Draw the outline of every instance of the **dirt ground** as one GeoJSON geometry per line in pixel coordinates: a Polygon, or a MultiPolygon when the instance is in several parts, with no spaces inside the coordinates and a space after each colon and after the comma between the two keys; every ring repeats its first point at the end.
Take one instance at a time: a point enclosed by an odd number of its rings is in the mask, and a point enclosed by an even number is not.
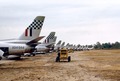
{"type": "Polygon", "coordinates": [[[14,61],[16,60],[1,60],[0,63],[0,81],[120,81],[120,50],[93,50],[89,51],[81,51],[68,54],[71,56],[72,60],[71,62],[64,62],[66,61],[60,62],[55,62],[56,54],[56,53],[42,55],[42,54],[37,55],[34,57],[22,57],[22,59],[20,60],[14,61]]]}

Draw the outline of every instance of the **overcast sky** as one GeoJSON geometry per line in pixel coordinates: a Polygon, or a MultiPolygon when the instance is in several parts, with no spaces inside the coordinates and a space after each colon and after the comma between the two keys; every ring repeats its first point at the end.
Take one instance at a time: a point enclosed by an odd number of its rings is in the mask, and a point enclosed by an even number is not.
{"type": "Polygon", "coordinates": [[[100,42],[102,43],[107,42],[113,42],[120,41],[119,34],[120,36],[120,0],[0,0],[0,39],[4,39],[17,38],[23,33],[25,29],[33,20],[36,16],[41,15],[46,17],[45,20],[42,30],[40,35],[44,36],[48,35],[51,31],[55,31],[56,32],[57,40],[61,40],[67,43],[79,44],[83,45],[88,44],[94,44],[99,41],[100,42]]]}

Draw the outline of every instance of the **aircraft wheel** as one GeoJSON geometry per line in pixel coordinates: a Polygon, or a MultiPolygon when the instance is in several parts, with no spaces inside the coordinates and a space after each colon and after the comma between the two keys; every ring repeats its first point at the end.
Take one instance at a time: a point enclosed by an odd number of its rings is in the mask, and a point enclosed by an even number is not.
{"type": "Polygon", "coordinates": [[[58,55],[56,58],[56,62],[60,62],[60,57],[58,55]]]}
{"type": "Polygon", "coordinates": [[[32,55],[35,56],[35,54],[32,55]]]}
{"type": "Polygon", "coordinates": [[[72,61],[71,60],[71,56],[68,57],[68,62],[72,61]]]}
{"type": "Polygon", "coordinates": [[[3,57],[0,57],[0,61],[2,58],[3,57]]]}

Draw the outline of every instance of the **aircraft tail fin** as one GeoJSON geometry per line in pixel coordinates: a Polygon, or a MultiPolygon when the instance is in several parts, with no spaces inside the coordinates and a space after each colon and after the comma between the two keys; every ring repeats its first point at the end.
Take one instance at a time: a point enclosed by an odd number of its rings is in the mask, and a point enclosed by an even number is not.
{"type": "Polygon", "coordinates": [[[49,47],[54,47],[54,45],[56,41],[57,37],[55,35],[53,39],[50,43],[46,44],[46,47],[51,48],[49,47]]]}
{"type": "Polygon", "coordinates": [[[43,44],[46,44],[53,43],[54,39],[55,41],[54,35],[55,37],[55,32],[51,32],[48,36],[43,42],[43,44]]]}
{"type": "Polygon", "coordinates": [[[64,48],[65,43],[64,41],[61,45],[61,48],[64,48]]]}
{"type": "Polygon", "coordinates": [[[61,40],[59,41],[58,42],[55,46],[55,50],[58,51],[60,49],[61,45],[62,40],[61,42],[61,40]]]}
{"type": "Polygon", "coordinates": [[[64,42],[60,45],[63,46],[65,45],[65,42],[64,42]]]}
{"type": "Polygon", "coordinates": [[[58,42],[56,45],[60,45],[62,41],[61,40],[59,41],[58,42]]]}
{"type": "Polygon", "coordinates": [[[57,38],[57,36],[54,36],[53,42],[55,43],[57,38]]]}
{"type": "Polygon", "coordinates": [[[32,40],[38,37],[39,37],[39,35],[41,31],[45,17],[46,16],[37,16],[31,24],[26,28],[24,32],[19,38],[19,40],[32,40]]]}

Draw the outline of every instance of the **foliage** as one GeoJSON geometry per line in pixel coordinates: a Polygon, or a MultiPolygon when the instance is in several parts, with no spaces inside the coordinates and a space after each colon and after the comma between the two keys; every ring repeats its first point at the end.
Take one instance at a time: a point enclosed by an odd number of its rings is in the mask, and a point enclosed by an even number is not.
{"type": "Polygon", "coordinates": [[[119,42],[111,43],[102,43],[102,44],[99,42],[97,42],[94,46],[95,49],[120,49],[120,43],[119,42]]]}

